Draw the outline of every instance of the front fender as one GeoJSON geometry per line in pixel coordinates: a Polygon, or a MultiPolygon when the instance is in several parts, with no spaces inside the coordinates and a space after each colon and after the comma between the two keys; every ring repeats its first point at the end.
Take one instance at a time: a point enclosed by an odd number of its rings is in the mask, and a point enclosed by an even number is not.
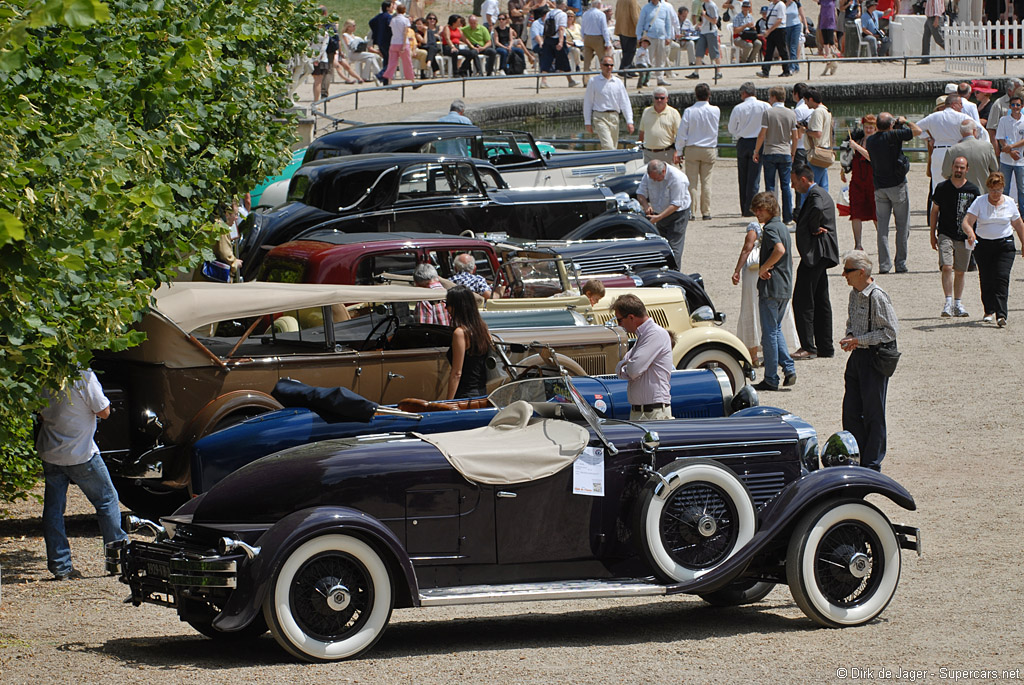
{"type": "Polygon", "coordinates": [[[916,510],[916,504],[910,493],[892,478],[870,469],[856,466],[826,468],[812,472],[789,485],[760,511],[758,529],[751,541],[741,550],[715,569],[694,582],[670,586],[666,593],[704,593],[713,591],[727,585],[743,572],[754,557],[790,527],[807,510],[825,498],[862,498],[870,494],[881,494],[907,510],[916,510]]]}
{"type": "Polygon", "coordinates": [[[692,351],[702,346],[710,345],[726,349],[738,358],[742,367],[746,371],[754,367],[748,349],[736,335],[717,326],[711,325],[697,325],[683,331],[676,331],[676,340],[673,350],[673,362],[676,366],[692,351]]]}
{"type": "Polygon", "coordinates": [[[248,409],[258,409],[264,411],[274,411],[284,408],[279,402],[267,393],[254,390],[236,390],[224,394],[217,397],[202,408],[191,420],[182,433],[182,437],[179,442],[183,444],[190,444],[212,431],[215,426],[224,418],[238,411],[248,409]]]}
{"type": "Polygon", "coordinates": [[[395,581],[396,606],[419,606],[418,584],[412,564],[400,540],[379,520],[355,509],[329,506],[301,510],[284,517],[262,535],[257,542],[261,552],[247,565],[245,572],[248,577],[247,581],[238,585],[220,614],[213,621],[213,627],[228,632],[239,630],[247,625],[254,619],[270,589],[276,574],[288,554],[306,541],[320,534],[341,532],[356,535],[376,548],[387,565],[395,581]]]}

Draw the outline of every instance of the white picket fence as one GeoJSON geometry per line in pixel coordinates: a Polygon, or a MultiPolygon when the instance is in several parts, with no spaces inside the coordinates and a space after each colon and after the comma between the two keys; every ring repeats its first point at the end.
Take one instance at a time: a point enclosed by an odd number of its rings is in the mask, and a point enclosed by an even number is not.
{"type": "Polygon", "coordinates": [[[1018,57],[1023,56],[1024,25],[1020,22],[1005,22],[989,23],[980,24],[956,24],[944,27],[946,56],[944,72],[964,73],[982,75],[987,75],[987,58],[964,57],[962,55],[985,54],[992,58],[1005,56],[1018,57]]]}

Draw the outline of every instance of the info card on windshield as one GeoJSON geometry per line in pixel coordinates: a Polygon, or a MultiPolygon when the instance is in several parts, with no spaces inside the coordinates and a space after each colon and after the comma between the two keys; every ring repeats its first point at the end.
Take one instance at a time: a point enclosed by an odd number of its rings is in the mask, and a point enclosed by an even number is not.
{"type": "Polygon", "coordinates": [[[574,463],[573,486],[573,494],[603,497],[605,492],[604,483],[604,448],[594,447],[586,447],[574,463]]]}

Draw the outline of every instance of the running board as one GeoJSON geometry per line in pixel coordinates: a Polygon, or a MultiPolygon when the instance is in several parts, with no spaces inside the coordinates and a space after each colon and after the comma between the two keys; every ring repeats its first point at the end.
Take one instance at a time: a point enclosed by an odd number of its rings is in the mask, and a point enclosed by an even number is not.
{"type": "Polygon", "coordinates": [[[420,590],[420,606],[440,606],[473,604],[614,597],[634,597],[666,595],[667,586],[642,580],[624,579],[611,579],[496,585],[460,586],[420,590]]]}

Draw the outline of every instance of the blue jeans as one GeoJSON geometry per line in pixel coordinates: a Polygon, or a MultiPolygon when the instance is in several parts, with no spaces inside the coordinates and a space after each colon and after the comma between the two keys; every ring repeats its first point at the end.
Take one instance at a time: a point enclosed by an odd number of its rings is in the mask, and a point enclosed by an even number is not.
{"type": "Polygon", "coordinates": [[[787,377],[795,372],[795,364],[789,353],[785,339],[781,329],[781,322],[786,312],[789,302],[789,298],[772,298],[759,295],[758,302],[761,327],[761,342],[763,358],[764,381],[771,385],[778,387],[780,383],[778,368],[781,363],[787,377]]]}
{"type": "Polygon", "coordinates": [[[765,190],[774,194],[776,186],[776,176],[778,176],[782,199],[783,221],[789,223],[793,218],[793,202],[790,187],[790,181],[792,162],[790,155],[782,154],[768,154],[761,156],[764,172],[765,190]]]}
{"type": "Polygon", "coordinates": [[[1009,194],[1011,179],[1011,175],[1016,185],[1018,211],[1024,216],[1024,166],[1013,166],[1000,162],[1000,170],[1005,179],[1006,185],[1005,192],[1009,194]]]}
{"type": "Polygon", "coordinates": [[[811,165],[812,171],[813,169],[814,182],[820,186],[826,191],[829,191],[828,169],[811,165]]]}
{"type": "Polygon", "coordinates": [[[117,495],[104,462],[99,454],[95,454],[88,462],[69,466],[54,465],[43,461],[45,483],[43,515],[43,534],[46,547],[48,570],[55,575],[66,575],[73,569],[70,547],[65,531],[64,518],[68,486],[72,483],[78,485],[96,509],[100,528],[105,543],[128,538],[121,528],[121,519],[117,495]]]}
{"type": "MultiPolygon", "coordinates": [[[[799,40],[802,29],[802,25],[798,24],[794,26],[786,27],[785,32],[790,59],[796,60],[799,49],[799,40]]],[[[789,63],[791,72],[795,73],[799,71],[799,63],[794,61],[789,63]]]]}

